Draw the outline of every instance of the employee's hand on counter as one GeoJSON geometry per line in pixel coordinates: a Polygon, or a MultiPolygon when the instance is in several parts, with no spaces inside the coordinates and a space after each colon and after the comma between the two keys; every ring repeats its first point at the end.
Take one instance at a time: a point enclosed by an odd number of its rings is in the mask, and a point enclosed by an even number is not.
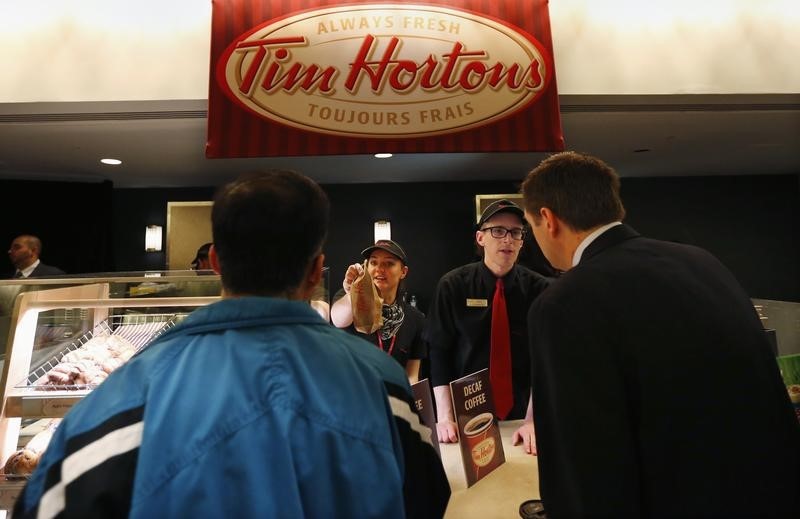
{"type": "Polygon", "coordinates": [[[526,420],[514,433],[512,439],[512,444],[515,445],[523,444],[524,449],[526,453],[533,455],[537,455],[536,444],[535,431],[533,422],[529,420],[526,420]]]}
{"type": "Polygon", "coordinates": [[[436,422],[437,435],[440,443],[454,443],[458,442],[458,431],[452,404],[450,389],[448,385],[434,386],[433,390],[436,407],[437,424],[436,422]]]}
{"type": "Polygon", "coordinates": [[[458,435],[456,423],[452,421],[444,421],[440,422],[437,422],[436,426],[438,438],[440,443],[454,443],[458,442],[458,435]]]}

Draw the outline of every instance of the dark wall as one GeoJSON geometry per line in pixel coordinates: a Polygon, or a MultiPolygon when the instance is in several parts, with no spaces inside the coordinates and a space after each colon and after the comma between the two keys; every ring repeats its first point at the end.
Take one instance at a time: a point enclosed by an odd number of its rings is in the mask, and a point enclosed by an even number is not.
{"type": "MultiPolygon", "coordinates": [[[[162,225],[165,234],[167,227],[167,202],[206,201],[213,199],[214,187],[210,188],[159,188],[137,189],[116,189],[113,193],[113,207],[112,218],[114,222],[114,234],[113,251],[114,255],[113,270],[120,271],[160,270],[166,267],[166,249],[159,252],[144,252],[145,230],[146,225],[162,225]]],[[[162,239],[166,245],[166,235],[162,239]]]]}
{"type": "Polygon", "coordinates": [[[373,221],[386,219],[391,222],[392,238],[403,246],[409,258],[409,273],[405,283],[408,292],[417,296],[419,308],[426,310],[435,285],[441,275],[457,266],[475,259],[474,236],[475,210],[475,194],[514,193],[519,191],[519,184],[508,182],[464,183],[418,183],[351,185],[328,185],[324,187],[332,202],[332,222],[326,252],[326,264],[331,268],[330,287],[333,292],[340,288],[346,268],[351,263],[363,261],[359,253],[373,242],[373,221]]]}
{"type": "MultiPolygon", "coordinates": [[[[647,236],[697,245],[707,249],[723,261],[734,273],[752,297],[781,300],[800,301],[800,175],[771,175],[735,177],[623,178],[622,195],[627,211],[626,222],[647,236]]],[[[372,221],[385,218],[392,221],[392,236],[407,249],[410,263],[408,290],[417,294],[422,308],[426,309],[436,281],[447,270],[476,258],[473,242],[474,198],[476,194],[518,192],[518,183],[485,182],[471,183],[390,184],[325,186],[333,204],[333,227],[327,250],[327,264],[332,268],[331,289],[339,288],[346,265],[359,259],[358,252],[372,240],[372,221]]],[[[548,273],[548,267],[532,238],[525,248],[528,264],[542,273],[548,273]]]]}
{"type": "MultiPolygon", "coordinates": [[[[622,194],[628,213],[626,221],[647,236],[698,245],[711,251],[730,268],[753,298],[800,301],[800,175],[756,175],[737,177],[622,178],[622,194]]],[[[109,183],[98,184],[2,181],[0,237],[7,247],[17,234],[35,233],[44,240],[43,260],[72,273],[161,269],[165,264],[165,253],[144,253],[144,227],[150,223],[165,226],[167,201],[211,201],[215,187],[188,189],[112,189],[109,183]]],[[[479,182],[324,185],[332,203],[332,222],[326,250],[326,264],[331,268],[330,289],[336,291],[347,265],[360,259],[360,251],[372,242],[373,220],[390,219],[393,237],[406,248],[411,263],[407,288],[418,297],[420,307],[426,311],[436,281],[446,271],[476,258],[473,242],[474,195],[517,192],[517,182],[479,182]]],[[[526,253],[535,267],[545,269],[534,242],[526,243],[526,253]]]]}
{"type": "MultiPolygon", "coordinates": [[[[0,246],[6,251],[15,237],[24,234],[36,235],[43,241],[41,260],[45,263],[56,266],[71,274],[103,271],[113,262],[111,242],[114,233],[111,216],[112,186],[111,182],[89,183],[23,181],[0,180],[0,246]]],[[[0,263],[0,277],[10,277],[14,270],[6,255],[0,263]]]]}
{"type": "MultiPolygon", "coordinates": [[[[475,193],[513,193],[518,191],[518,184],[510,182],[483,182],[477,183],[367,184],[323,185],[332,205],[331,224],[325,251],[326,264],[330,269],[330,288],[333,293],[341,286],[342,277],[348,265],[361,259],[360,252],[373,242],[373,221],[388,218],[392,223],[392,237],[404,247],[409,257],[410,270],[406,286],[410,293],[416,294],[421,308],[426,308],[435,283],[444,272],[474,258],[473,227],[475,216],[475,193]]],[[[212,200],[214,188],[195,189],[118,189],[114,191],[113,218],[117,237],[128,236],[136,239],[115,239],[114,244],[115,270],[138,270],[161,269],[165,264],[165,253],[144,252],[144,227],[149,224],[166,225],[166,207],[168,201],[212,200]]]]}
{"type": "MultiPolygon", "coordinates": [[[[628,213],[627,222],[647,236],[699,245],[717,255],[735,274],[752,297],[800,302],[800,175],[758,175],[737,177],[622,178],[622,194],[628,213]]],[[[383,219],[391,220],[393,237],[406,248],[410,263],[407,289],[418,296],[420,307],[426,311],[436,281],[446,271],[476,258],[473,242],[474,198],[476,194],[511,193],[518,191],[518,182],[481,182],[324,185],[332,203],[331,227],[326,248],[326,263],[331,269],[330,288],[337,291],[347,265],[360,259],[360,251],[372,241],[373,221],[383,219]]],[[[164,262],[163,254],[144,253],[142,243],[145,224],[156,223],[166,224],[166,201],[211,200],[213,188],[191,190],[162,189],[114,190],[114,254],[117,270],[158,268],[154,261],[164,262]],[[135,236],[135,240],[122,240],[123,236],[135,236]]],[[[546,269],[533,240],[526,245],[526,254],[540,271],[546,269]]]]}
{"type": "Polygon", "coordinates": [[[627,178],[622,180],[622,194],[628,214],[626,221],[650,237],[687,243],[703,247],[719,258],[735,275],[751,297],[777,300],[800,301],[800,175],[764,176],[656,178],[627,178]]]}

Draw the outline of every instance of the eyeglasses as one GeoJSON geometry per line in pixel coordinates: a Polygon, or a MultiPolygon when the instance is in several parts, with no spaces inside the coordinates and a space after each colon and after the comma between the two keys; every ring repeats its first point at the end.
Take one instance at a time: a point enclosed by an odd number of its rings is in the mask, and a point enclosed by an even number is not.
{"type": "Polygon", "coordinates": [[[511,234],[512,239],[517,240],[522,240],[526,233],[525,229],[519,228],[510,229],[500,226],[495,226],[482,229],[480,231],[490,231],[492,237],[499,239],[505,238],[507,234],[511,234]]]}

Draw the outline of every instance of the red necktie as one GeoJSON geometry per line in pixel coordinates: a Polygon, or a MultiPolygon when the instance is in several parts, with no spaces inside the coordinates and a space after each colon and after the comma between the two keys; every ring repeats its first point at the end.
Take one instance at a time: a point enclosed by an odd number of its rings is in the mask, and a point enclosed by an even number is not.
{"type": "Polygon", "coordinates": [[[497,280],[493,301],[491,333],[491,343],[489,373],[495,404],[495,409],[500,419],[505,419],[513,405],[510,341],[510,332],[502,278],[497,280]]]}

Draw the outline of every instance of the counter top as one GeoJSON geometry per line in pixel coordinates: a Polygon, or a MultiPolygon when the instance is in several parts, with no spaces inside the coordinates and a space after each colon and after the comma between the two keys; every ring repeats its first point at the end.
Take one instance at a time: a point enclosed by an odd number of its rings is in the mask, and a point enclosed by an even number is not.
{"type": "Polygon", "coordinates": [[[538,472],[537,457],[524,452],[522,445],[512,446],[512,434],[522,424],[522,420],[500,422],[500,431],[506,462],[471,487],[467,487],[459,444],[440,444],[442,461],[451,487],[451,497],[444,518],[514,519],[519,518],[519,507],[522,502],[531,499],[539,499],[538,472]]]}

